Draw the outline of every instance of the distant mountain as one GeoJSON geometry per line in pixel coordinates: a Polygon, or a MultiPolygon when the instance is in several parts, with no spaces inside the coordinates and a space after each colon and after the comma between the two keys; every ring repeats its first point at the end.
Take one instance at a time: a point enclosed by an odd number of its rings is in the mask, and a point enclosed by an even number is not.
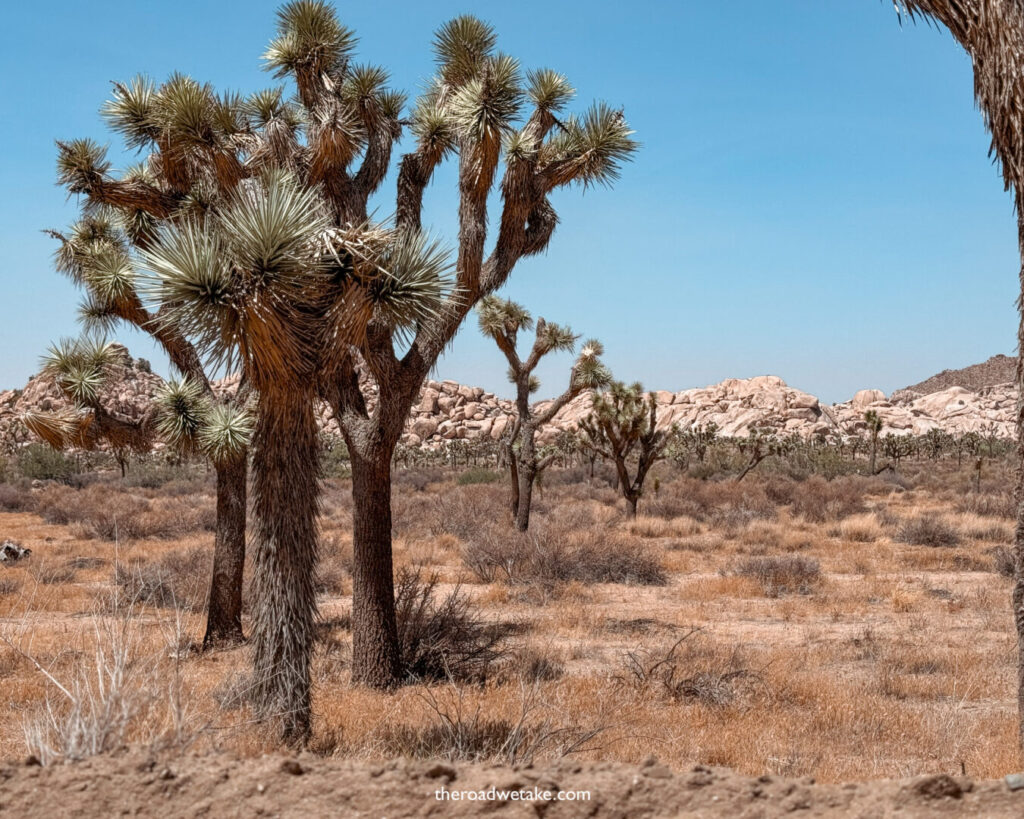
{"type": "Polygon", "coordinates": [[[945,390],[951,387],[962,387],[976,392],[986,387],[1014,382],[1015,377],[1016,357],[999,354],[992,357],[985,362],[958,369],[948,369],[923,381],[895,392],[892,397],[899,398],[901,393],[910,392],[926,395],[945,390]]]}

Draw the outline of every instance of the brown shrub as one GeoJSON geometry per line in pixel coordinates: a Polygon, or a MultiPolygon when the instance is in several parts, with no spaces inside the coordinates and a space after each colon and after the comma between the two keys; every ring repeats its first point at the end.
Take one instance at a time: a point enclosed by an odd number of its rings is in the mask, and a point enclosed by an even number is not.
{"type": "Polygon", "coordinates": [[[1012,493],[1008,492],[986,493],[978,493],[972,492],[957,498],[955,505],[956,511],[1003,518],[1009,520],[1015,520],[1017,516],[1017,507],[1012,493]]]}
{"type": "Polygon", "coordinates": [[[828,481],[819,476],[813,476],[799,484],[797,489],[792,493],[792,512],[811,522],[823,522],[829,520],[838,520],[865,511],[864,498],[872,482],[857,476],[841,477],[828,481]]]}
{"type": "Polygon", "coordinates": [[[49,486],[39,493],[36,510],[47,522],[57,524],[75,524],[76,534],[81,537],[108,540],[129,540],[151,538],[174,538],[198,530],[214,531],[216,523],[216,510],[212,502],[204,496],[186,496],[151,499],[103,484],[93,484],[79,490],[64,486],[49,486]]]}
{"type": "Polygon", "coordinates": [[[577,530],[539,522],[528,533],[519,533],[508,527],[479,525],[476,534],[463,549],[463,562],[482,582],[504,579],[513,582],[544,582],[617,583],[631,585],[665,585],[667,576],[658,558],[640,542],[624,534],[613,531],[589,529],[577,530]]]}
{"type": "Polygon", "coordinates": [[[688,516],[697,520],[730,527],[742,526],[756,519],[770,519],[776,516],[776,505],[767,495],[763,484],[757,482],[713,481],[703,481],[686,478],[674,481],[661,489],[656,497],[641,503],[645,514],[668,518],[688,516]]]}
{"type": "Polygon", "coordinates": [[[821,579],[820,563],[814,559],[800,556],[779,556],[753,557],[741,562],[735,569],[735,574],[753,579],[758,582],[767,596],[774,597],[787,593],[809,594],[821,579]]]}
{"type": "Polygon", "coordinates": [[[1011,578],[1015,577],[1015,561],[1013,552],[1010,548],[1003,546],[998,546],[988,550],[992,560],[992,570],[1004,577],[1011,578]]]}
{"type": "Polygon", "coordinates": [[[415,680],[439,680],[484,681],[493,663],[504,655],[503,643],[508,633],[508,628],[486,622],[479,616],[467,597],[458,586],[441,598],[437,592],[438,578],[436,574],[422,580],[420,573],[402,569],[396,579],[396,616],[403,665],[406,675],[415,680]]]}
{"type": "Polygon", "coordinates": [[[950,547],[958,545],[961,539],[958,530],[942,518],[934,515],[922,515],[902,521],[895,536],[897,540],[906,544],[934,547],[950,547]]]}
{"type": "Polygon", "coordinates": [[[212,567],[212,553],[207,549],[195,548],[184,551],[176,551],[168,553],[155,562],[117,567],[115,578],[119,593],[119,601],[122,605],[141,604],[166,608],[178,608],[191,611],[205,610],[209,594],[209,586],[212,567]]]}
{"type": "Polygon", "coordinates": [[[29,559],[27,568],[29,573],[37,583],[48,585],[55,585],[72,582],[76,575],[76,569],[72,564],[58,561],[48,558],[39,558],[34,556],[29,559]]]}
{"type": "Polygon", "coordinates": [[[35,506],[35,498],[29,489],[2,482],[0,486],[0,511],[13,512],[19,512],[32,511],[35,506]]]}

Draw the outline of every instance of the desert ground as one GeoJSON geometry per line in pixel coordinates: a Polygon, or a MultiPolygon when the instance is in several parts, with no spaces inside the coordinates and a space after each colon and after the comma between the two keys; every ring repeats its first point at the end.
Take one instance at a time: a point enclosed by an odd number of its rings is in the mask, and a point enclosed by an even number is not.
{"type": "MultiPolygon", "coordinates": [[[[415,678],[391,695],[349,686],[351,528],[347,478],[326,480],[320,577],[320,640],[314,668],[314,730],[307,757],[373,767],[392,759],[522,765],[617,763],[686,772],[697,766],[732,769],[737,774],[833,783],[938,775],[990,781],[1019,770],[1014,700],[1015,644],[1009,608],[1013,508],[1009,459],[991,459],[978,477],[972,462],[918,457],[878,476],[802,474],[783,458],[769,459],[740,483],[723,476],[695,477],[667,461],[657,465],[636,520],[628,519],[607,465],[552,467],[544,475],[530,531],[520,536],[511,528],[505,475],[493,468],[423,466],[396,470],[395,539],[403,651],[415,678]]],[[[32,552],[0,567],[0,696],[7,718],[0,725],[0,758],[47,763],[129,748],[160,760],[215,752],[244,760],[281,750],[275,735],[253,720],[246,701],[247,648],[199,651],[212,548],[213,482],[203,467],[146,462],[133,465],[126,478],[105,470],[77,475],[68,483],[19,479],[12,464],[0,489],[0,534],[32,552]]]]}

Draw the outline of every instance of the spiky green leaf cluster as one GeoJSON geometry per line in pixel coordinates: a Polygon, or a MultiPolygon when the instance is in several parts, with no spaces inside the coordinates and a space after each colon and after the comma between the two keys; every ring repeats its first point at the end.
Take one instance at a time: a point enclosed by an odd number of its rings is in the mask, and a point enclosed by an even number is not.
{"type": "Polygon", "coordinates": [[[200,452],[216,463],[224,462],[241,455],[249,444],[253,428],[253,419],[248,410],[217,402],[198,384],[187,379],[167,381],[160,389],[154,399],[157,410],[156,429],[161,438],[174,448],[184,452],[200,452]]]}
{"type": "Polygon", "coordinates": [[[487,295],[477,304],[478,322],[481,331],[486,335],[496,338],[502,335],[508,337],[514,344],[517,334],[522,330],[530,330],[533,326],[533,319],[529,312],[521,305],[509,299],[502,299],[493,295],[487,295]]]}
{"type": "Polygon", "coordinates": [[[101,391],[109,376],[111,366],[123,362],[123,354],[119,348],[99,337],[85,336],[77,339],[62,339],[49,347],[42,359],[43,372],[52,377],[65,395],[79,406],[93,406],[98,402],[101,391]]]}
{"type": "Polygon", "coordinates": [[[552,181],[554,185],[574,181],[586,187],[598,184],[609,185],[619,177],[622,164],[630,159],[640,145],[632,138],[633,134],[621,110],[613,109],[605,103],[597,103],[589,108],[583,115],[570,117],[545,146],[541,164],[558,167],[559,171],[552,181]]]}
{"type": "Polygon", "coordinates": [[[263,58],[276,77],[282,77],[302,71],[313,75],[340,70],[353,52],[357,41],[354,32],[339,23],[334,8],[322,0],[294,0],[281,7],[277,14],[278,20],[277,36],[270,44],[263,58]]]}

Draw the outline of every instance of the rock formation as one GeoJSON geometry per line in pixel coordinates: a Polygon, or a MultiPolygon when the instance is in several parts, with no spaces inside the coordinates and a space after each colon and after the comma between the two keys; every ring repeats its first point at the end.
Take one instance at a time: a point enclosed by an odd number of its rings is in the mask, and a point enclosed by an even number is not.
{"type": "MultiPolygon", "coordinates": [[[[714,423],[722,436],[746,436],[753,428],[803,436],[850,435],[864,430],[863,414],[871,408],[883,421],[882,433],[923,435],[937,428],[952,434],[975,432],[1012,438],[1016,396],[1012,382],[968,388],[954,384],[926,394],[903,389],[888,397],[878,389],[859,390],[850,400],[832,405],[822,404],[815,396],[791,387],[775,375],[745,379],[729,379],[714,385],[677,392],[655,391],[660,425],[685,427],[714,423]]],[[[435,448],[454,440],[500,440],[514,412],[513,403],[481,389],[449,381],[426,381],[411,413],[403,441],[405,445],[435,448]]],[[[52,411],[68,404],[52,380],[43,375],[33,377],[23,390],[0,392],[0,444],[8,452],[30,440],[29,434],[16,418],[27,410],[52,411]]],[[[103,400],[109,409],[129,419],[141,418],[162,380],[129,356],[108,387],[103,400]]],[[[539,437],[539,444],[553,443],[562,432],[574,430],[590,408],[590,397],[585,393],[566,406],[539,437]]],[[[339,432],[326,405],[320,407],[321,426],[329,435],[339,432]]],[[[236,388],[237,378],[228,378],[214,386],[228,392],[236,388]]],[[[945,384],[949,371],[928,381],[945,384]]],[[[959,372],[979,374],[971,368],[959,372]]]]}

